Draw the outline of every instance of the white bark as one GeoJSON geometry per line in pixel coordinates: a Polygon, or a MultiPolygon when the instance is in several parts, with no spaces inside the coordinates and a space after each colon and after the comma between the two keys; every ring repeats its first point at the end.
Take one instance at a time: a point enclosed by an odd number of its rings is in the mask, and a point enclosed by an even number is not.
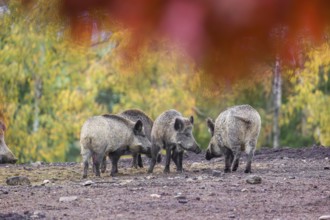
{"type": "Polygon", "coordinates": [[[282,82],[280,64],[280,60],[277,56],[275,63],[274,71],[273,86],[273,100],[274,108],[273,127],[273,148],[277,149],[278,147],[279,149],[280,131],[279,121],[280,113],[281,102],[282,90],[282,82]]]}

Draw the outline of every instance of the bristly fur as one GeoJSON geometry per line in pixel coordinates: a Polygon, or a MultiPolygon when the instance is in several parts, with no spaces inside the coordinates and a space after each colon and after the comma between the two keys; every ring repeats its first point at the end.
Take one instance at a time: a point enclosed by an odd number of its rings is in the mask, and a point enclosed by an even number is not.
{"type": "Polygon", "coordinates": [[[137,109],[129,109],[131,110],[126,110],[120,113],[119,115],[126,116],[130,119],[131,118],[138,118],[142,121],[146,121],[148,123],[152,125],[153,124],[153,120],[146,114],[141,110],[137,109]]]}
{"type": "Polygon", "coordinates": [[[103,114],[102,116],[108,119],[115,120],[119,122],[123,123],[128,126],[131,126],[132,124],[132,122],[130,120],[118,115],[110,114],[103,114]]]}

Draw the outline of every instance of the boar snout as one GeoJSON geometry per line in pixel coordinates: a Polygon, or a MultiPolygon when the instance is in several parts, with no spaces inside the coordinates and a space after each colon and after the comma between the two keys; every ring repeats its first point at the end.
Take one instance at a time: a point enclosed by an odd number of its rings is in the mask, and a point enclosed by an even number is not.
{"type": "Polygon", "coordinates": [[[17,159],[15,158],[11,159],[8,161],[8,162],[12,164],[15,164],[17,161],[17,159]]]}
{"type": "Polygon", "coordinates": [[[11,163],[11,164],[15,164],[17,162],[17,158],[13,157],[10,155],[11,156],[4,155],[0,155],[0,164],[11,163]]]}
{"type": "Polygon", "coordinates": [[[206,157],[206,160],[210,160],[214,157],[213,156],[209,149],[206,151],[205,159],[206,157]]]}
{"type": "Polygon", "coordinates": [[[138,148],[139,149],[138,152],[139,152],[148,156],[148,157],[151,156],[151,148],[146,147],[142,145],[139,145],[138,148]]]}
{"type": "Polygon", "coordinates": [[[197,154],[201,153],[201,150],[199,146],[197,145],[194,152],[197,154]]]}

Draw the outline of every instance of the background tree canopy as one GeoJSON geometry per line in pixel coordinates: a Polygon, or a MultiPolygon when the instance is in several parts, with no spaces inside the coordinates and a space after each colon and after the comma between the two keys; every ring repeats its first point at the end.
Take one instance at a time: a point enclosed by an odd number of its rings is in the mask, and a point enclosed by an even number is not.
{"type": "MultiPolygon", "coordinates": [[[[210,138],[205,121],[207,117],[216,118],[220,112],[230,106],[238,104],[250,104],[258,110],[262,118],[262,128],[258,146],[272,146],[272,119],[273,115],[272,98],[272,74],[274,66],[272,62],[259,62],[254,65],[249,76],[243,80],[233,81],[229,78],[223,77],[214,78],[194,63],[176,46],[169,47],[166,40],[156,45],[152,43],[139,47],[139,53],[128,54],[124,52],[131,48],[132,33],[118,24],[103,24],[109,25],[108,29],[91,32],[91,47],[70,42],[70,29],[66,20],[62,21],[58,13],[51,12],[53,7],[59,7],[57,1],[46,1],[38,0],[26,12],[18,1],[10,1],[1,7],[0,20],[0,116],[7,124],[6,142],[20,162],[41,160],[46,161],[80,161],[79,133],[83,123],[89,116],[107,113],[117,113],[130,108],[138,108],[144,111],[154,119],[163,111],[173,108],[181,112],[186,116],[195,115],[194,133],[198,142],[205,148],[210,138]]],[[[329,41],[324,41],[323,45],[311,47],[307,42],[302,48],[299,67],[283,66],[283,90],[280,123],[281,130],[280,145],[296,147],[308,146],[314,143],[330,147],[330,58],[329,41]]]]}

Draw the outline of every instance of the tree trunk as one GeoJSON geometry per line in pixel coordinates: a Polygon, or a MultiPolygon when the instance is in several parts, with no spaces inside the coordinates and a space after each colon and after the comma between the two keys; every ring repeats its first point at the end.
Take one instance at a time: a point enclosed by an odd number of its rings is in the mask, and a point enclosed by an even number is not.
{"type": "Polygon", "coordinates": [[[280,60],[277,56],[274,69],[273,88],[273,99],[274,109],[273,128],[273,148],[275,149],[279,148],[280,133],[279,120],[280,110],[281,104],[282,86],[282,82],[280,64],[280,60]]]}

